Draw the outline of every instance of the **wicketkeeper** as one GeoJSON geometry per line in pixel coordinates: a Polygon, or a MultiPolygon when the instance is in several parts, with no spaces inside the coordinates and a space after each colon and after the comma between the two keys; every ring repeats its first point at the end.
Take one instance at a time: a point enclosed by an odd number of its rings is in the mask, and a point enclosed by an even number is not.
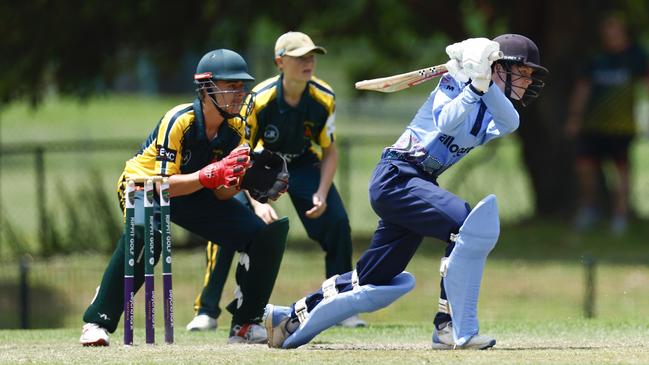
{"type": "Polygon", "coordinates": [[[437,178],[476,147],[515,131],[519,124],[519,116],[510,100],[517,100],[524,106],[537,97],[544,84],[540,78],[549,72],[540,63],[538,47],[529,39],[518,34],[504,34],[493,39],[474,38],[446,47],[451,60],[446,65],[449,71],[440,81],[396,143],[385,149],[371,179],[369,193],[371,205],[380,218],[370,246],[357,262],[355,270],[326,280],[319,290],[294,303],[291,307],[266,306],[265,322],[271,347],[294,348],[307,343],[319,333],[346,317],[361,312],[371,312],[388,305],[412,289],[415,281],[413,276],[404,270],[424,237],[434,237],[448,244],[440,269],[442,278],[439,309],[435,317],[431,344],[434,349],[486,349],[495,345],[495,339],[478,334],[477,304],[484,264],[499,236],[499,223],[496,197],[490,194],[472,209],[466,201],[438,186],[437,178]],[[494,55],[503,57],[493,63],[494,55]]]}
{"type": "MultiPolygon", "coordinates": [[[[163,116],[134,157],[127,161],[124,171],[118,183],[118,196],[123,209],[124,182],[132,176],[169,176],[171,203],[171,220],[187,230],[245,255],[247,264],[236,274],[241,294],[233,315],[229,343],[248,343],[266,339],[265,329],[260,323],[278,272],[285,246],[288,225],[267,225],[240,201],[230,198],[241,190],[240,180],[249,181],[256,178],[244,176],[250,165],[250,149],[245,143],[244,120],[246,108],[241,106],[253,100],[244,83],[255,80],[248,72],[245,60],[238,53],[225,49],[218,49],[205,54],[198,64],[194,79],[198,96],[193,102],[176,106],[163,116]]],[[[84,324],[80,342],[84,345],[106,346],[110,343],[108,334],[115,331],[123,311],[124,242],[127,238],[123,234],[119,241],[92,302],[83,316],[84,324]]],[[[135,194],[136,247],[135,288],[139,289],[144,280],[142,259],[144,215],[142,189],[135,194]]],[[[274,199],[287,189],[288,176],[284,176],[280,181],[273,181],[274,199]]],[[[159,201],[154,206],[156,221],[156,242],[160,242],[159,201]]],[[[155,261],[160,257],[160,245],[156,244],[155,261]]]]}

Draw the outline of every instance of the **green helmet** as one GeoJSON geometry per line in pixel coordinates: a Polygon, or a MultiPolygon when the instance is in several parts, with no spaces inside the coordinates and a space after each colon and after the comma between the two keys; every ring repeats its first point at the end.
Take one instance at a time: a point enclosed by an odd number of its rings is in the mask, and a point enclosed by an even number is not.
{"type": "Polygon", "coordinates": [[[246,91],[241,101],[234,104],[226,102],[227,95],[241,95],[242,90],[221,89],[215,84],[219,81],[241,81],[243,82],[254,81],[254,79],[248,72],[247,64],[241,55],[235,52],[227,49],[219,49],[208,52],[204,55],[199,62],[194,77],[194,82],[196,85],[196,90],[199,97],[208,96],[222,116],[227,119],[235,117],[239,117],[245,120],[250,112],[254,100],[254,96],[246,91]],[[228,112],[226,109],[232,110],[233,106],[238,112],[228,112]]]}
{"type": "Polygon", "coordinates": [[[241,55],[235,52],[227,49],[218,49],[209,52],[204,55],[199,62],[194,77],[195,82],[198,83],[210,80],[213,81],[223,80],[232,81],[254,81],[254,79],[248,72],[247,64],[241,55]]]}

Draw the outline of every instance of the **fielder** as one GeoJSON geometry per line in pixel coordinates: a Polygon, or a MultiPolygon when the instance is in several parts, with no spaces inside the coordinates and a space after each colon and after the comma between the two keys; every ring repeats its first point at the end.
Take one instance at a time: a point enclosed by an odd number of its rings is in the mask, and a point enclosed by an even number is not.
{"type": "MultiPolygon", "coordinates": [[[[349,220],[341,199],[333,183],[338,160],[338,153],[335,142],[335,95],[331,87],[324,81],[314,76],[316,65],[316,54],[326,54],[325,48],[315,45],[309,36],[300,32],[288,32],[278,38],[275,45],[275,63],[281,73],[258,84],[253,90],[256,95],[248,121],[251,145],[278,153],[286,158],[290,175],[288,194],[309,237],[318,242],[325,253],[325,275],[329,277],[351,271],[352,240],[349,220]]],[[[205,285],[195,304],[196,316],[187,326],[187,330],[203,330],[216,328],[216,318],[220,313],[218,302],[234,254],[225,247],[216,248],[210,243],[212,256],[208,263],[205,285]]],[[[276,214],[269,205],[251,201],[255,211],[267,222],[276,219],[276,214]]],[[[365,326],[365,322],[355,315],[341,320],[342,326],[353,327],[365,326]]],[[[234,301],[226,307],[232,312],[234,301]]]]}
{"type": "Polygon", "coordinates": [[[372,207],[380,218],[370,246],[357,262],[355,271],[327,279],[319,290],[294,303],[291,307],[267,306],[264,319],[271,347],[294,348],[304,344],[341,319],[360,312],[371,312],[386,306],[414,288],[415,278],[404,270],[424,237],[434,237],[449,243],[440,268],[442,277],[439,309],[434,320],[432,349],[486,349],[495,345],[496,339],[478,334],[477,303],[486,257],[495,245],[499,234],[499,223],[496,196],[488,196],[471,209],[467,202],[438,186],[436,178],[476,147],[515,131],[519,124],[519,116],[510,100],[516,100],[525,105],[538,96],[544,84],[540,78],[549,72],[541,66],[538,47],[526,37],[515,34],[505,34],[494,39],[474,38],[446,47],[451,60],[446,65],[450,71],[440,81],[396,143],[385,149],[370,181],[369,194],[372,207]],[[491,64],[490,55],[501,50],[504,56],[491,64]]]}
{"type": "MultiPolygon", "coordinates": [[[[278,272],[285,246],[288,225],[267,225],[240,201],[231,198],[245,182],[250,165],[250,148],[245,145],[243,115],[239,115],[243,105],[249,101],[244,82],[255,80],[248,72],[245,60],[238,53],[225,49],[220,49],[206,53],[198,64],[194,80],[198,97],[192,103],[178,105],[167,112],[158,123],[134,157],[127,161],[124,171],[118,183],[118,197],[123,210],[124,206],[124,183],[130,176],[169,176],[172,221],[182,227],[209,240],[216,240],[225,247],[245,253],[248,259],[246,267],[237,275],[242,296],[233,316],[229,343],[252,343],[266,340],[265,328],[260,324],[278,272]]],[[[109,346],[109,334],[115,331],[123,311],[124,242],[127,238],[122,234],[92,302],[83,315],[84,324],[80,342],[85,346],[109,346]]],[[[144,215],[142,203],[143,193],[140,189],[135,196],[136,243],[135,290],[140,288],[144,280],[142,259],[144,215]]],[[[155,203],[156,242],[160,242],[159,203],[155,203]]],[[[283,186],[276,186],[271,198],[277,198],[286,188],[285,181],[283,186]]],[[[160,258],[160,244],[155,249],[155,262],[160,258]]]]}

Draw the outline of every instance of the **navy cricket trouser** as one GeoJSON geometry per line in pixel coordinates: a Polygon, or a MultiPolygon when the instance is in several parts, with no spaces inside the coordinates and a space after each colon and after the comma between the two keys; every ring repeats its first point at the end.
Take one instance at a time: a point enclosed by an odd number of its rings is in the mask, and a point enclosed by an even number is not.
{"type": "MultiPolygon", "coordinates": [[[[370,182],[369,193],[371,205],[380,218],[378,225],[369,247],[362,255],[356,265],[360,285],[370,284],[379,285],[387,283],[405,269],[424,237],[434,237],[449,243],[450,233],[457,233],[470,211],[470,206],[463,200],[438,186],[433,177],[420,172],[416,167],[402,160],[382,159],[376,167],[370,182]]],[[[351,289],[351,273],[346,273],[338,278],[336,282],[338,290],[343,292],[351,289]]],[[[322,298],[321,289],[307,297],[307,306],[310,311],[322,298]]]]}

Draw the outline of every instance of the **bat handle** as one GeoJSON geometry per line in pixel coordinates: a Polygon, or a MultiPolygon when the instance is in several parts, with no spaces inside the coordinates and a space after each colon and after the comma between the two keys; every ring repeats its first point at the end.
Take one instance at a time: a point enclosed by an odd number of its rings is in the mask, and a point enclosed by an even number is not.
{"type": "Polygon", "coordinates": [[[488,60],[493,62],[503,58],[504,56],[503,52],[501,51],[494,51],[488,56],[488,60]]]}

